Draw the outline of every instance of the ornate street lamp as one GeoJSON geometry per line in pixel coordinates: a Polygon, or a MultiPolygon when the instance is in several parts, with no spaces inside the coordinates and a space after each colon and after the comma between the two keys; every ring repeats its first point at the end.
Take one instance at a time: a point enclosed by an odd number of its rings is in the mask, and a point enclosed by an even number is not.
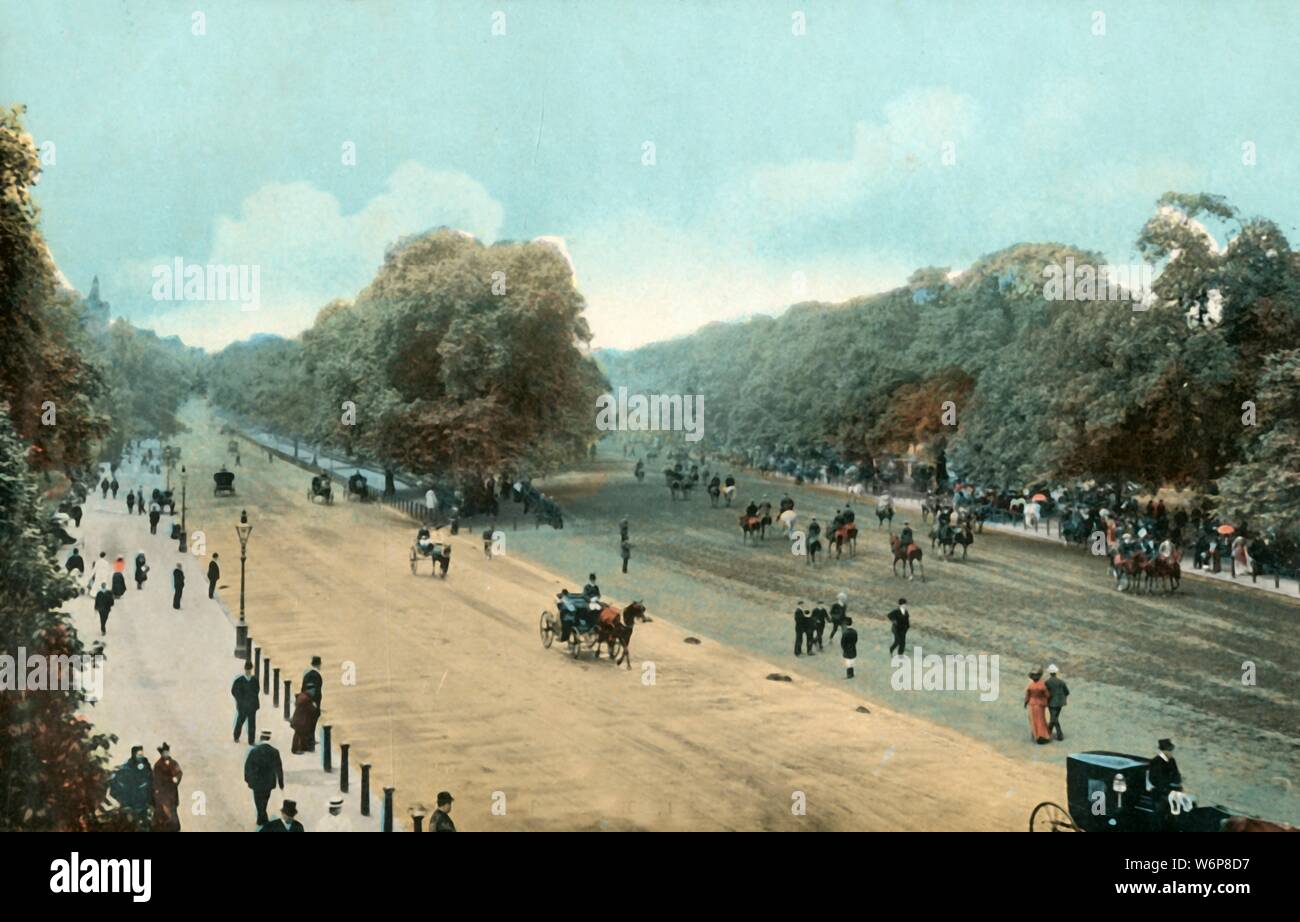
{"type": "Polygon", "coordinates": [[[246,510],[241,510],[240,523],[235,527],[241,546],[241,568],[239,622],[237,626],[237,635],[235,655],[240,658],[246,660],[248,656],[247,643],[247,627],[245,617],[245,567],[247,543],[252,531],[252,525],[248,523],[246,510]]]}
{"type": "Polygon", "coordinates": [[[186,503],[186,495],[187,473],[185,466],[182,466],[181,472],[182,492],[182,518],[179,545],[179,553],[187,553],[186,503]]]}

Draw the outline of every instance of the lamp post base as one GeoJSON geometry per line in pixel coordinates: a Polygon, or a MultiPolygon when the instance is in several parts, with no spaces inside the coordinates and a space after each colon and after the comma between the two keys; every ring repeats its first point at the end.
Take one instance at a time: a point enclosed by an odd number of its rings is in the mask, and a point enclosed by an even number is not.
{"type": "Polygon", "coordinates": [[[245,623],[241,623],[236,626],[236,642],[234,656],[243,660],[247,660],[248,656],[248,628],[245,623]]]}

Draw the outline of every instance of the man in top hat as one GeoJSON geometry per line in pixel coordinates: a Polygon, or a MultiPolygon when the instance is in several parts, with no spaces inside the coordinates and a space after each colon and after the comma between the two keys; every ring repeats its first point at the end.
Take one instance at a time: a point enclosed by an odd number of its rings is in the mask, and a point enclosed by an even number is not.
{"type": "Polygon", "coordinates": [[[207,571],[209,598],[214,598],[215,589],[221,573],[218,561],[219,554],[214,552],[207,571]]]}
{"type": "Polygon", "coordinates": [[[153,795],[155,810],[153,821],[153,832],[181,832],[178,810],[179,800],[179,787],[183,774],[178,762],[171,758],[169,744],[164,741],[158,750],[160,757],[153,766],[153,795]]]}
{"type": "Polygon", "coordinates": [[[303,825],[295,819],[297,812],[296,801],[285,799],[278,818],[262,826],[259,832],[305,832],[303,825]]]}
{"type": "Polygon", "coordinates": [[[898,607],[890,612],[887,617],[891,624],[893,639],[889,651],[892,655],[896,648],[899,655],[905,655],[906,636],[910,626],[910,613],[908,609],[906,599],[900,598],[898,602],[898,607]]]}
{"type": "Polygon", "coordinates": [[[1049,695],[1048,709],[1050,717],[1049,728],[1055,740],[1062,741],[1064,738],[1059,719],[1061,710],[1067,703],[1067,699],[1070,692],[1067,685],[1059,676],[1059,668],[1053,664],[1048,666],[1048,677],[1045,682],[1049,695]]]}
{"type": "Polygon", "coordinates": [[[1172,741],[1166,738],[1158,741],[1158,754],[1150,760],[1145,781],[1147,789],[1152,795],[1157,813],[1163,827],[1167,829],[1172,827],[1173,819],[1169,804],[1169,794],[1173,791],[1182,791],[1182,779],[1177,763],[1173,756],[1175,747],[1172,741]]]}
{"type": "Polygon", "coordinates": [[[261,730],[259,744],[250,749],[245,761],[244,774],[246,783],[253,793],[254,802],[257,812],[257,826],[264,826],[269,822],[266,809],[272,790],[277,786],[283,791],[284,783],[283,769],[280,754],[270,743],[271,730],[261,730]]]}
{"type": "Polygon", "coordinates": [[[342,815],[342,810],[344,802],[342,796],[336,796],[328,802],[328,815],[321,820],[316,831],[321,832],[352,832],[353,828],[350,819],[342,815]]]}
{"type": "Polygon", "coordinates": [[[795,633],[795,647],[794,652],[796,656],[802,656],[805,640],[807,644],[807,651],[809,655],[814,655],[812,635],[812,620],[810,615],[804,608],[804,600],[799,600],[794,611],[795,633]]]}
{"type": "Polygon", "coordinates": [[[430,828],[431,832],[456,832],[455,826],[449,815],[454,799],[448,791],[442,791],[437,794],[437,808],[431,817],[430,828]]]}
{"type": "Polygon", "coordinates": [[[323,691],[323,677],[319,670],[322,664],[321,656],[312,656],[310,668],[304,673],[301,684],[301,690],[310,696],[315,706],[314,714],[311,719],[307,732],[309,737],[314,740],[317,722],[320,714],[323,691]]]}
{"type": "Polygon", "coordinates": [[[247,723],[247,737],[249,746],[253,746],[256,733],[256,716],[260,703],[258,682],[253,661],[245,661],[243,675],[236,677],[232,683],[231,694],[235,701],[237,710],[233,738],[237,744],[243,724],[247,723]]]}
{"type": "Polygon", "coordinates": [[[846,674],[846,679],[853,679],[855,675],[855,662],[857,650],[857,632],[852,626],[853,622],[851,617],[845,616],[841,623],[843,630],[841,636],[841,648],[846,674]]]}

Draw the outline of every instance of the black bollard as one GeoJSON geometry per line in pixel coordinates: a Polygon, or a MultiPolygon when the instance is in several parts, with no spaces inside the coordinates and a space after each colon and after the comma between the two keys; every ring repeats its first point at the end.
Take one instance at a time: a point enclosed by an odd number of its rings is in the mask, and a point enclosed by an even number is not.
{"type": "MultiPolygon", "coordinates": [[[[263,694],[271,694],[270,681],[270,672],[263,672],[262,678],[263,680],[263,694]]],[[[266,661],[270,664],[270,658],[268,657],[266,661]]]]}
{"type": "Polygon", "coordinates": [[[249,639],[247,625],[241,622],[236,629],[236,640],[234,656],[243,660],[247,660],[248,644],[249,639]]]}
{"type": "Polygon", "coordinates": [[[280,667],[275,667],[273,671],[274,674],[272,682],[273,686],[273,706],[279,707],[280,703],[280,667]]]}
{"type": "Polygon", "coordinates": [[[370,763],[361,763],[361,787],[360,810],[362,816],[370,816],[370,771],[371,767],[370,763]]]}
{"type": "Polygon", "coordinates": [[[349,756],[350,744],[344,743],[340,743],[340,792],[347,793],[349,786],[349,756]]]}
{"type": "Polygon", "coordinates": [[[291,716],[291,703],[292,699],[291,690],[291,680],[285,678],[284,683],[284,690],[283,711],[285,719],[289,720],[291,716]]]}
{"type": "Polygon", "coordinates": [[[424,813],[413,812],[411,815],[412,821],[412,832],[419,833],[424,831],[423,829],[424,813]]]}
{"type": "Polygon", "coordinates": [[[395,789],[392,787],[386,787],[383,789],[384,795],[384,800],[383,813],[381,823],[381,830],[384,832],[394,832],[393,819],[393,797],[395,789]]]}
{"type": "Polygon", "coordinates": [[[322,727],[322,737],[321,741],[322,751],[323,771],[327,773],[332,773],[332,755],[331,732],[331,725],[325,723],[322,727]]]}
{"type": "Polygon", "coordinates": [[[254,676],[260,678],[262,674],[262,652],[260,646],[254,648],[254,663],[255,669],[254,676]]]}

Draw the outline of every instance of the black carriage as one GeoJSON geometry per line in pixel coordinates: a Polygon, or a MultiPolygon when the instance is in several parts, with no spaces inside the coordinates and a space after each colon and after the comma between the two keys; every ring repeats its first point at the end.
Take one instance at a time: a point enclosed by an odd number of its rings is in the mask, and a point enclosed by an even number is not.
{"type": "Polygon", "coordinates": [[[236,491],[233,485],[235,476],[233,472],[228,471],[223,469],[213,474],[214,486],[214,496],[234,496],[236,491]]]}
{"type": "Polygon", "coordinates": [[[170,514],[174,514],[175,510],[175,506],[174,491],[154,488],[151,493],[152,502],[157,504],[162,510],[166,511],[170,514]]]}
{"type": "MultiPolygon", "coordinates": [[[[571,656],[576,659],[584,649],[593,652],[599,658],[602,639],[600,628],[600,616],[606,605],[596,599],[589,599],[580,593],[565,593],[557,596],[555,613],[543,610],[539,623],[539,633],[543,647],[549,649],[555,640],[567,637],[566,645],[571,656]]],[[[617,660],[622,656],[622,642],[616,637],[610,637],[611,658],[617,660]]]]}
{"type": "Polygon", "coordinates": [[[444,561],[449,561],[451,550],[450,545],[433,541],[428,528],[420,528],[409,552],[409,561],[412,574],[417,574],[420,562],[426,560],[431,564],[430,576],[438,576],[445,573],[443,566],[444,561]]]}
{"type": "Polygon", "coordinates": [[[306,497],[313,502],[318,497],[323,499],[326,504],[332,504],[333,495],[332,488],[332,483],[330,479],[327,475],[317,475],[312,477],[311,484],[306,497]]]}
{"type": "Polygon", "coordinates": [[[1093,751],[1069,755],[1067,762],[1067,794],[1068,810],[1052,802],[1039,803],[1032,811],[1029,826],[1030,832],[1096,832],[1219,831],[1222,822],[1234,814],[1219,806],[1194,806],[1175,815],[1160,812],[1154,798],[1145,788],[1149,759],[1120,753],[1093,751]]]}
{"type": "Polygon", "coordinates": [[[360,472],[356,472],[347,480],[347,490],[346,497],[348,501],[357,500],[363,502],[369,501],[370,495],[367,484],[367,480],[360,472]]]}

